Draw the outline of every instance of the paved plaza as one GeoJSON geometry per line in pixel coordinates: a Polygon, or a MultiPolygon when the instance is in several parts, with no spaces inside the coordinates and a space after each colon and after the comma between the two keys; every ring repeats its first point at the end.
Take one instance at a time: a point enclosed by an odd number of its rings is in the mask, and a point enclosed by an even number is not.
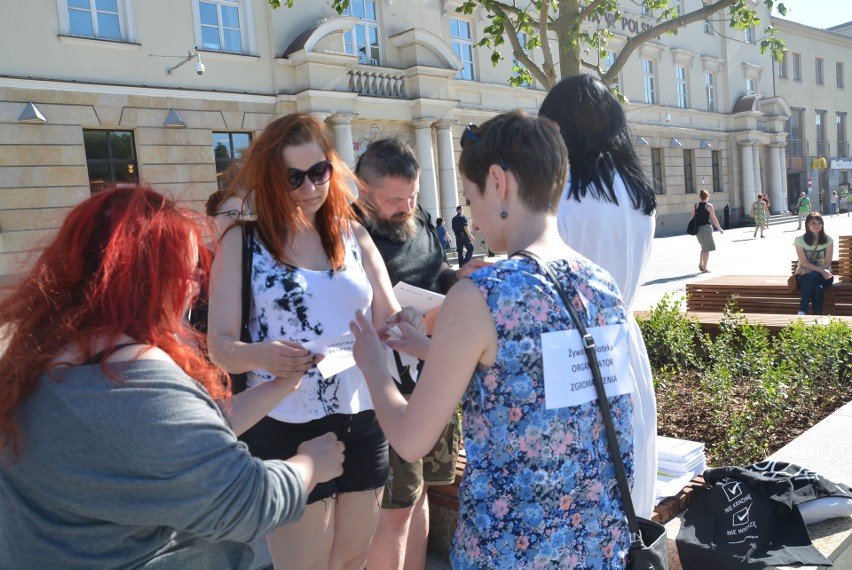
{"type": "MultiPolygon", "coordinates": [[[[685,294],[686,284],[724,275],[789,275],[791,261],[795,259],[795,251],[792,245],[794,238],[804,232],[797,229],[797,221],[772,225],[764,234],[766,238],[753,238],[754,228],[747,227],[727,229],[724,234],[713,232],[717,250],[710,254],[708,266],[710,273],[702,274],[698,271],[699,246],[696,238],[685,233],[685,222],[682,235],[656,238],[653,245],[653,251],[634,305],[634,310],[648,310],[660,300],[666,293],[685,294]]],[[[843,213],[834,217],[825,216],[825,232],[835,240],[842,235],[852,235],[852,218],[843,213]]],[[[714,204],[719,211],[725,204],[714,204]]],[[[835,244],[834,260],[838,255],[835,244]]]]}

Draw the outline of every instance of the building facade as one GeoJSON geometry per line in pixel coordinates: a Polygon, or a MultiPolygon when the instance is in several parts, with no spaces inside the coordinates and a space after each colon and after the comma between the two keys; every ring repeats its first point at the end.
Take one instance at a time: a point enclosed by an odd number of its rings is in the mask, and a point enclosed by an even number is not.
{"type": "MultiPolygon", "coordinates": [[[[488,51],[475,46],[490,21],[483,10],[467,16],[454,12],[461,2],[449,0],[353,0],[347,15],[338,16],[325,1],[298,1],[292,9],[271,9],[265,0],[31,0],[6,6],[4,33],[0,35],[0,279],[20,273],[35,250],[50,237],[70,208],[106,184],[143,182],[198,207],[219,186],[226,170],[271,119],[292,112],[309,112],[327,122],[338,152],[351,164],[376,137],[399,136],[413,143],[422,167],[420,203],[435,216],[451,217],[459,200],[458,141],[464,126],[516,108],[535,113],[546,93],[537,84],[514,89],[507,84],[514,64],[510,53],[494,67],[488,51]]],[[[810,90],[780,78],[769,55],[760,54],[758,31],[732,31],[722,14],[641,46],[621,72],[618,86],[631,102],[626,108],[639,153],[658,192],[658,234],[681,233],[701,187],[712,191],[718,209],[728,206],[734,219],[748,211],[756,193],[769,193],[775,210],[784,210],[788,195],[801,187],[807,161],[825,138],[808,127],[794,140],[809,141],[800,162],[791,159],[791,109],[813,109],[810,90]]],[[[838,32],[818,31],[785,22],[782,34],[802,39],[796,48],[808,62],[822,52],[827,71],[852,54],[852,40],[838,32]]],[[[631,36],[654,22],[656,17],[625,0],[622,20],[599,22],[614,31],[611,48],[617,52],[631,36]]],[[[824,89],[826,122],[845,112],[850,99],[841,88],[824,89]]],[[[700,8],[700,0],[679,0],[685,10],[700,8]]],[[[849,152],[835,145],[832,150],[840,165],[849,152]]],[[[828,165],[825,184],[842,183],[828,165]]]]}

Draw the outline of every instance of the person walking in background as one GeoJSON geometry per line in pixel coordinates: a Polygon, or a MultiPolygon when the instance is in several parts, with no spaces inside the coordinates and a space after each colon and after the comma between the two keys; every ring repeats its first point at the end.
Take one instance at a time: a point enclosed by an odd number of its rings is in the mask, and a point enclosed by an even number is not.
{"type": "Polygon", "coordinates": [[[821,315],[823,310],[824,288],[831,285],[834,279],[831,269],[833,257],[833,239],[824,233],[824,222],[822,216],[819,212],[811,212],[806,219],[806,230],[804,234],[795,238],[793,244],[796,250],[798,261],[796,272],[796,278],[801,292],[798,315],[805,315],[811,303],[813,315],[821,315]]]}
{"type": "MultiPolygon", "coordinates": [[[[248,372],[247,386],[259,386],[282,377],[296,380],[296,390],[275,402],[272,411],[242,437],[254,455],[263,459],[291,457],[300,443],[318,433],[334,431],[347,446],[343,475],[316,487],[309,496],[304,516],[298,523],[271,534],[267,540],[274,564],[281,568],[362,568],[378,521],[381,492],[388,478],[388,444],[378,425],[363,377],[355,366],[326,377],[314,365],[318,357],[303,345],[308,342],[333,343],[348,332],[348,313],[356,310],[366,312],[378,326],[400,310],[381,259],[364,227],[352,220],[350,184],[355,179],[336,153],[323,123],[307,114],[291,114],[273,121],[249,147],[231,184],[246,191],[246,199],[254,206],[257,222],[252,224],[253,238],[237,226],[226,233],[212,271],[208,334],[210,357],[233,373],[248,372]],[[243,239],[252,250],[251,282],[250,343],[241,342],[243,239]]],[[[412,310],[404,314],[414,319],[412,310]]]]}
{"type": "Polygon", "coordinates": [[[469,228],[467,217],[463,213],[463,208],[460,204],[456,209],[457,214],[452,218],[452,228],[456,239],[457,255],[457,259],[460,268],[471,260],[474,253],[473,236],[469,228]]]}
{"type": "Polygon", "coordinates": [[[693,213],[696,219],[696,224],[697,232],[696,237],[701,247],[699,266],[701,273],[708,273],[707,265],[710,252],[715,251],[715,243],[713,238],[711,221],[722,234],[724,232],[715,214],[713,205],[709,203],[709,193],[706,189],[702,189],[699,193],[700,202],[694,205],[693,209],[693,213]]]}
{"type": "Polygon", "coordinates": [[[801,192],[800,196],[798,200],[795,208],[798,213],[798,225],[797,229],[802,229],[802,224],[803,220],[811,210],[810,204],[810,200],[807,196],[805,192],[801,192]]]}
{"type": "Polygon", "coordinates": [[[839,198],[839,211],[845,210],[847,214],[848,218],[852,212],[850,212],[849,201],[849,192],[848,188],[844,188],[841,190],[841,194],[839,198]]]}
{"type": "MultiPolygon", "coordinates": [[[[461,275],[467,275],[478,267],[473,261],[458,272],[450,268],[445,259],[444,247],[440,241],[440,229],[446,231],[440,218],[437,229],[432,225],[430,216],[418,203],[420,169],[413,148],[400,140],[391,138],[373,141],[358,160],[355,171],[360,183],[359,197],[352,208],[374,241],[387,269],[392,286],[400,281],[444,295],[461,275]]],[[[425,568],[430,517],[426,485],[448,485],[454,483],[461,433],[460,418],[455,414],[432,450],[423,458],[413,462],[404,461],[391,447],[389,454],[391,476],[386,486],[378,526],[368,555],[367,566],[371,570],[425,568]]],[[[394,353],[396,388],[407,398],[414,392],[418,363],[406,365],[398,353],[394,353]]]]}
{"type": "Polygon", "coordinates": [[[638,324],[632,314],[632,306],[642,280],[642,273],[650,258],[655,228],[656,197],[632,145],[623,108],[611,91],[603,83],[589,75],[583,74],[561,80],[550,92],[542,104],[539,114],[556,122],[569,153],[570,171],[558,206],[557,219],[559,233],[566,244],[609,272],[617,283],[624,299],[630,334],[630,362],[635,381],[633,425],[636,469],[632,496],[635,509],[640,516],[650,517],[654,506],[657,465],[656,442],[656,402],[647,351],[638,324]]]}
{"type": "Polygon", "coordinates": [[[183,319],[209,261],[197,215],[148,188],[124,187],[96,193],[73,209],[21,284],[0,301],[0,328],[7,332],[0,367],[0,568],[195,568],[248,569],[254,554],[248,543],[302,517],[307,495],[317,485],[342,473],[343,446],[332,433],[303,442],[287,461],[262,461],[252,457],[235,436],[268,413],[276,400],[293,391],[295,383],[283,377],[232,399],[227,374],[207,360],[197,348],[199,336],[183,319]]]}
{"type": "Polygon", "coordinates": [[[766,203],[764,202],[762,194],[758,194],[754,202],[753,202],[750,214],[755,221],[755,229],[753,237],[757,237],[758,230],[760,230],[760,238],[764,237],[763,233],[766,222],[766,203]]]}
{"type": "Polygon", "coordinates": [[[837,192],[833,190],[830,200],[830,215],[833,216],[837,215],[838,211],[839,203],[839,198],[837,192]]]}
{"type": "Polygon", "coordinates": [[[452,245],[452,239],[446,227],[444,218],[436,218],[436,229],[440,243],[444,252],[443,259],[445,263],[448,263],[447,252],[452,245]]]}
{"type": "Polygon", "coordinates": [[[771,202],[768,194],[762,194],[762,198],[765,205],[765,221],[763,229],[764,231],[768,231],[770,223],[771,215],[771,202]]]}
{"type": "MultiPolygon", "coordinates": [[[[614,490],[615,472],[596,396],[570,403],[551,401],[551,383],[564,386],[574,377],[568,364],[546,372],[543,358],[560,356],[544,352],[542,337],[548,333],[578,334],[570,316],[540,263],[546,263],[575,302],[580,319],[589,327],[626,327],[626,315],[615,283],[606,272],[568,247],[558,235],[555,213],[568,171],[568,153],[553,122],[518,111],[497,116],[478,128],[473,124],[464,132],[459,166],[464,193],[479,227],[494,251],[510,253],[510,257],[475,272],[452,287],[441,309],[431,341],[408,326],[401,326],[402,339],[386,343],[425,358],[426,364],[409,403],[397,392],[384,364],[385,347],[370,322],[358,312],[351,326],[356,338],[354,356],[367,381],[383,429],[400,455],[410,460],[429,452],[461,399],[467,466],[459,491],[459,516],[450,561],[455,570],[551,567],[623,570],[630,542],[624,504],[631,499],[614,490]],[[525,250],[541,259],[514,255],[525,250]]],[[[610,402],[621,457],[630,481],[633,473],[632,402],[630,373],[616,373],[610,402]]],[[[623,344],[618,343],[616,358],[627,358],[623,344]]],[[[568,349],[563,346],[555,351],[564,357],[568,349]]]]}

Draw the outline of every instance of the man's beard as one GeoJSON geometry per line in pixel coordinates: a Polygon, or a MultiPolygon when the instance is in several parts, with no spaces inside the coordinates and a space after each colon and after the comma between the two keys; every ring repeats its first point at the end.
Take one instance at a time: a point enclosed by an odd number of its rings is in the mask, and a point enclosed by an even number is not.
{"type": "Polygon", "coordinates": [[[413,212],[396,214],[390,218],[381,218],[377,215],[373,215],[374,230],[376,233],[395,243],[401,244],[411,240],[417,234],[417,227],[414,218],[413,212]]]}

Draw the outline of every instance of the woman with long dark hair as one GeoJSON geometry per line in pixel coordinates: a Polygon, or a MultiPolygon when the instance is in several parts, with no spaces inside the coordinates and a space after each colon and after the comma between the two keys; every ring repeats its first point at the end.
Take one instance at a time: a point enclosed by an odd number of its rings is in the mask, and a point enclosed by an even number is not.
{"type": "Polygon", "coordinates": [[[798,261],[796,272],[796,278],[801,292],[800,299],[799,316],[807,313],[808,307],[812,304],[813,314],[818,315],[823,314],[824,288],[833,284],[834,277],[831,271],[831,266],[833,258],[833,241],[831,237],[825,234],[823,216],[818,212],[810,212],[805,221],[805,233],[801,236],[796,237],[793,243],[796,250],[798,261]]]}
{"type": "Polygon", "coordinates": [[[388,447],[376,418],[364,378],[355,366],[325,378],[314,365],[317,356],[303,345],[311,341],[332,342],[349,332],[348,321],[355,310],[366,311],[377,327],[400,310],[381,258],[365,228],[352,220],[349,169],[338,156],[323,124],[307,114],[291,114],[273,121],[249,148],[232,183],[245,190],[246,201],[252,204],[257,221],[253,224],[254,238],[238,226],[225,233],[212,275],[208,336],[211,357],[232,373],[248,372],[248,387],[287,378],[298,386],[294,392],[274,403],[274,409],[242,438],[257,457],[286,459],[295,453],[301,441],[332,430],[347,446],[343,475],[313,489],[302,521],[267,538],[274,564],[283,568],[362,568],[378,521],[381,493],[388,476],[388,447]],[[248,238],[252,252],[249,330],[252,342],[241,342],[243,240],[248,238]]]}
{"type": "Polygon", "coordinates": [[[231,400],[228,375],[202,357],[184,318],[209,259],[194,214],[148,188],[122,188],[100,192],[73,209],[23,281],[0,302],[0,342],[4,347],[0,365],[0,568],[246,568],[253,556],[249,542],[301,517],[308,493],[317,482],[335,477],[342,469],[342,446],[331,434],[307,443],[288,462],[256,460],[240,445],[224,412],[229,410],[248,426],[272,408],[267,401],[293,391],[286,379],[231,400]]]}
{"type": "Polygon", "coordinates": [[[652,186],[645,175],[632,143],[625,114],[617,98],[604,83],[586,73],[562,79],[550,92],[542,103],[540,115],[556,122],[569,153],[570,171],[558,206],[557,219],[560,236],[571,247],[608,271],[620,288],[629,318],[630,336],[630,362],[636,379],[634,421],[636,477],[632,494],[635,507],[640,516],[650,517],[654,505],[657,464],[656,451],[656,403],[650,366],[645,345],[631,309],[641,283],[642,273],[650,258],[655,228],[656,197],[652,186]]]}

